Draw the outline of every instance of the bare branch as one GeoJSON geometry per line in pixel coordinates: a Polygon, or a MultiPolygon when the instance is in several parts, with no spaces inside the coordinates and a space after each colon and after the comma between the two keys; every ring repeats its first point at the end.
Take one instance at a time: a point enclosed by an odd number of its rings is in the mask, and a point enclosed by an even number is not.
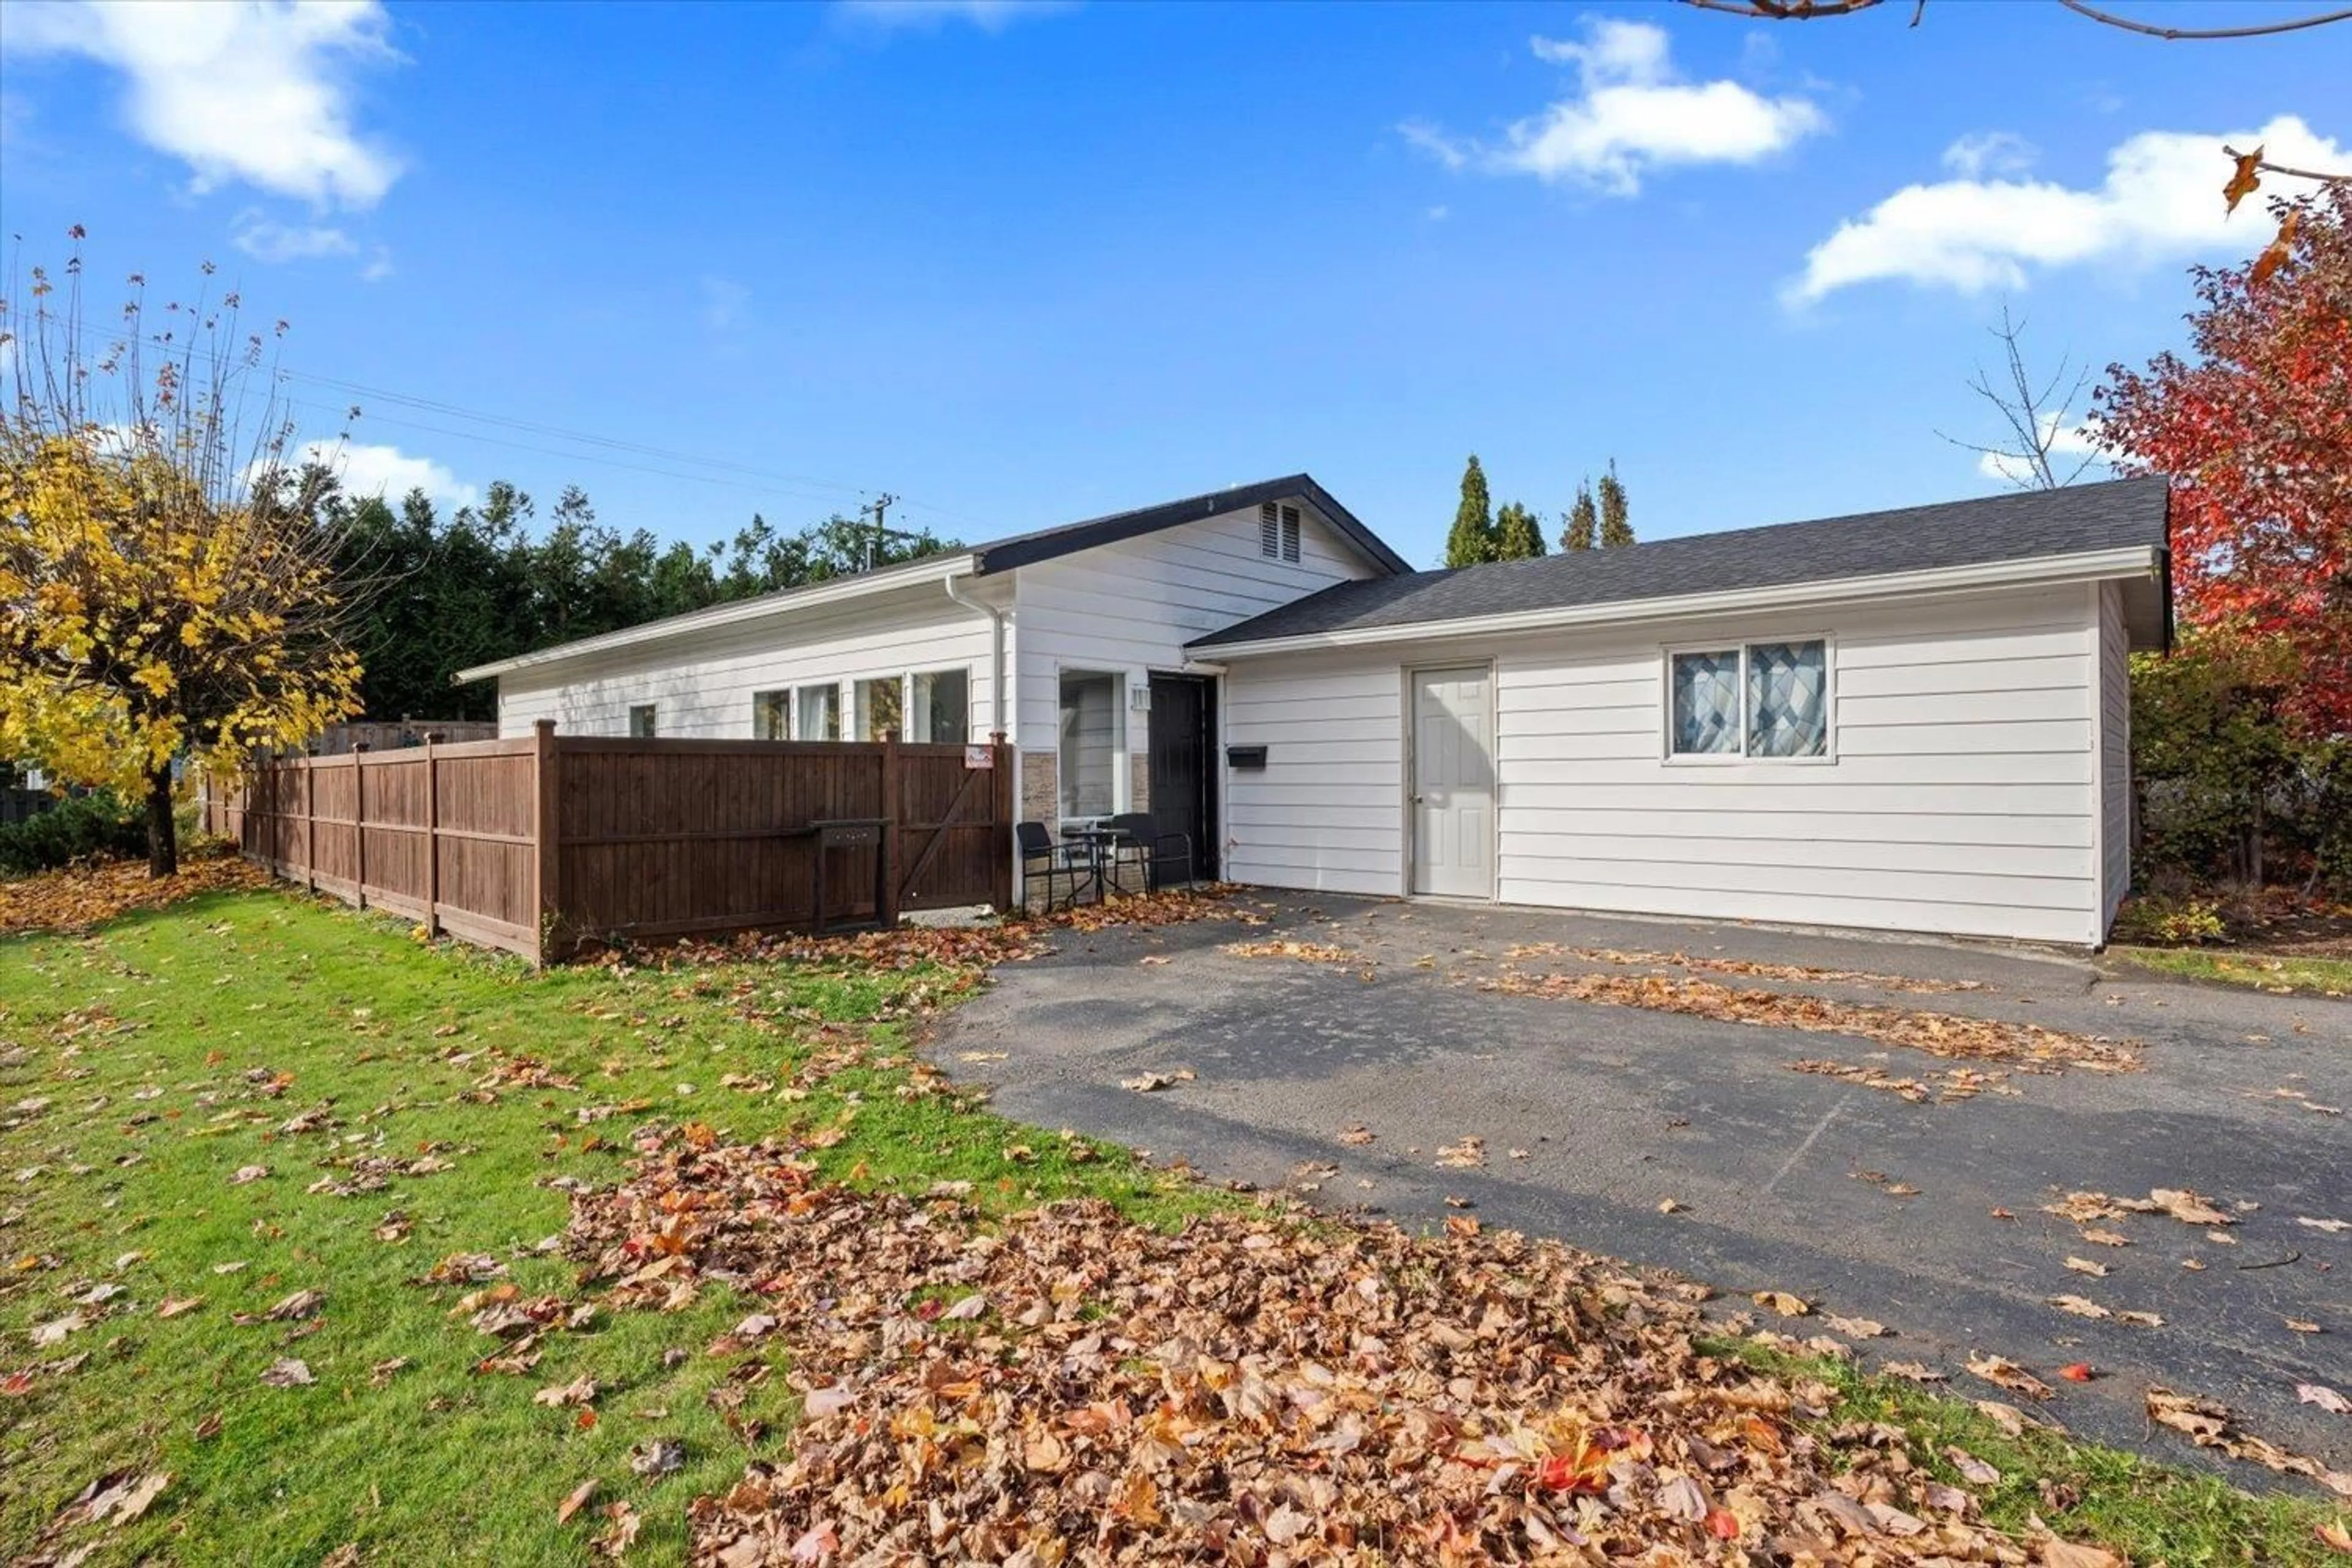
{"type": "Polygon", "coordinates": [[[2062,439],[2069,434],[2068,416],[2091,380],[2088,366],[2075,372],[2064,358],[2050,378],[2038,385],[2028,368],[2021,343],[2026,322],[2013,319],[2004,304],[2000,325],[1989,330],[2004,344],[2002,385],[1980,364],[1968,386],[1999,413],[2011,432],[2006,445],[1987,445],[1964,441],[1939,431],[1936,433],[1949,443],[1994,460],[1994,467],[2021,489],[2057,489],[2075,482],[2099,458],[2095,452],[2081,454],[2069,467],[2070,455],[2060,451],[2062,439]]]}
{"type": "MultiPolygon", "coordinates": [[[[2232,39],[2281,34],[2352,20],[2352,9],[2339,9],[2277,22],[2214,28],[2180,28],[2156,25],[2113,14],[2079,0],[2057,0],[2068,9],[2099,24],[2169,41],[2232,39]]],[[[1800,21],[1853,15],[1877,7],[1884,0],[1681,0],[1685,5],[1753,20],[1800,21]]],[[[1916,0],[1909,26],[1918,27],[1927,0],[1916,0]]]]}
{"type": "MultiPolygon", "coordinates": [[[[1762,20],[1794,21],[1856,14],[1882,4],[1884,0],[1683,0],[1686,4],[1697,8],[1762,20]]],[[[1918,13],[1915,9],[1913,26],[1917,24],[1918,13]]],[[[1919,7],[1924,10],[1925,0],[1918,0],[1919,7]]]]}
{"type": "Polygon", "coordinates": [[[2233,27],[2193,29],[2157,26],[2108,13],[2080,0],[2058,0],[2065,8],[2104,25],[2169,41],[2227,39],[2274,35],[2352,20],[2352,9],[2343,9],[2265,24],[2252,24],[2233,27]]]}
{"type": "MultiPolygon", "coordinates": [[[[2305,179],[2324,184],[2334,184],[2352,180],[2352,174],[2321,172],[2276,163],[2259,157],[2261,149],[2257,148],[2253,169],[2259,172],[2274,174],[2293,178],[2305,179]]],[[[2233,160],[2243,160],[2246,155],[2225,144],[2221,150],[2233,160]]]]}

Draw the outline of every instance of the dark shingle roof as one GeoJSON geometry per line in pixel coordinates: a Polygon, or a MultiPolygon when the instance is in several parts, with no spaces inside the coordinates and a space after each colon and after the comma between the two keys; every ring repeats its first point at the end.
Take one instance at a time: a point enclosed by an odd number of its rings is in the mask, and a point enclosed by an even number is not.
{"type": "Polygon", "coordinates": [[[2124,547],[2168,545],[2168,483],[2160,477],[2141,478],[1673,539],[1625,547],[1560,553],[1537,559],[1344,583],[1196,640],[1194,647],[1627,602],[2084,553],[2124,547]]]}
{"type": "Polygon", "coordinates": [[[972,549],[981,574],[1000,572],[1226,513],[1254,508],[1265,501],[1302,498],[1309,501],[1385,574],[1411,573],[1411,566],[1307,474],[1299,473],[991,542],[972,549]]]}

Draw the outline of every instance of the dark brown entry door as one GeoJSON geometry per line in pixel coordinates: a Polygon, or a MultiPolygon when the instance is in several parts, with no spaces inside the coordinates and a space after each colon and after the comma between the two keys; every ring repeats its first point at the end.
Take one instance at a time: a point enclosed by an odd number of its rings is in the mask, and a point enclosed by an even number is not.
{"type": "MultiPolygon", "coordinates": [[[[1149,766],[1151,816],[1160,833],[1189,835],[1193,848],[1194,876],[1205,880],[1216,877],[1217,828],[1215,808],[1215,730],[1213,684],[1205,678],[1153,674],[1150,682],[1149,766]]],[[[1161,868],[1164,877],[1181,874],[1171,864],[1161,868]]]]}

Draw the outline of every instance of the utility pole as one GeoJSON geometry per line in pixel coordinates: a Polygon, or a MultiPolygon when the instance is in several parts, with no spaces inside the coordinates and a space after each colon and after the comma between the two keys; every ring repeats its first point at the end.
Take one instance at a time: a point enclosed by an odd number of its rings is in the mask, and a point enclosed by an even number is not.
{"type": "Polygon", "coordinates": [[[900,499],[886,492],[877,496],[874,501],[860,510],[860,518],[870,514],[874,521],[873,533],[865,544],[862,570],[872,570],[890,534],[886,524],[887,508],[900,499]]]}

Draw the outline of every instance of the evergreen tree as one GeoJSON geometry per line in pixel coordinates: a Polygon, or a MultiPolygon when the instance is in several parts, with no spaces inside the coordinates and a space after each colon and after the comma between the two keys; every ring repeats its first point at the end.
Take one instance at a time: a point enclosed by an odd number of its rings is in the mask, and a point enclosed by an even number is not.
{"type": "Polygon", "coordinates": [[[1635,537],[1628,518],[1626,491],[1617,475],[1612,458],[1599,486],[1600,542],[1602,547],[1616,547],[1635,543],[1635,537]]]}
{"type": "Polygon", "coordinates": [[[1521,503],[1515,501],[1505,505],[1497,514],[1496,542],[1496,559],[1505,561],[1532,558],[1546,554],[1547,546],[1537,514],[1521,503]]]}
{"type": "Polygon", "coordinates": [[[1444,564],[1450,569],[1490,562],[1496,558],[1496,528],[1486,480],[1476,455],[1469,457],[1462,479],[1456,516],[1447,543],[1444,564]]]}
{"type": "Polygon", "coordinates": [[[1599,531],[1598,514],[1590,482],[1581,482],[1571,510],[1565,516],[1561,545],[1567,551],[1586,551],[1594,547],[1599,531]]]}

